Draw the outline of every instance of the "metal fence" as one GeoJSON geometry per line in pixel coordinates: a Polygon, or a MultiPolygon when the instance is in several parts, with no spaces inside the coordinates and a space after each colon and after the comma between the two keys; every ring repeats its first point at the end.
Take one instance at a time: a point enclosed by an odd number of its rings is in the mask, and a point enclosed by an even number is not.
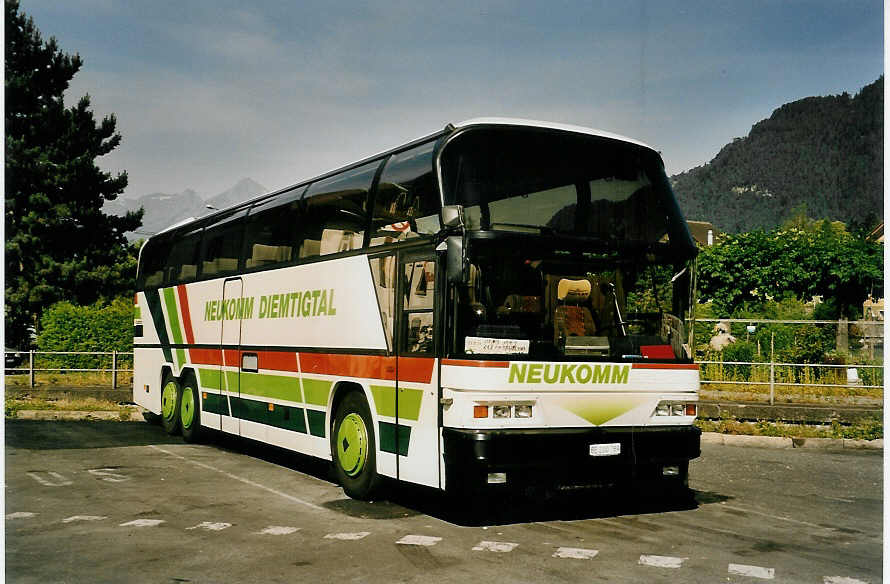
{"type": "MultiPolygon", "coordinates": [[[[696,362],[701,366],[701,383],[704,388],[717,387],[721,390],[734,386],[743,386],[749,394],[751,389],[769,389],[769,404],[775,404],[778,393],[787,388],[807,389],[829,393],[842,394],[854,400],[860,395],[864,401],[882,402],[884,385],[883,364],[875,364],[875,358],[882,356],[884,323],[878,320],[861,320],[857,321],[837,320],[710,319],[697,319],[696,323],[744,324],[747,330],[758,325],[818,325],[836,328],[836,350],[848,352],[850,337],[856,339],[862,346],[856,351],[847,355],[848,362],[836,363],[810,363],[788,362],[778,358],[774,344],[775,332],[770,333],[769,353],[761,361],[731,361],[697,358],[696,362]],[[851,329],[857,333],[851,336],[851,329]]],[[[719,355],[722,351],[710,350],[710,356],[719,355]]],[[[790,401],[786,391],[785,399],[790,401]]]]}
{"type": "Polygon", "coordinates": [[[111,383],[112,389],[118,389],[118,373],[133,373],[132,364],[133,352],[112,351],[108,352],[63,351],[59,352],[45,351],[10,351],[5,352],[5,371],[7,375],[11,373],[27,373],[29,377],[29,387],[36,387],[35,378],[37,373],[44,372],[57,372],[62,373],[77,372],[111,373],[111,383]],[[39,356],[57,356],[95,357],[99,361],[110,358],[110,367],[81,367],[51,362],[53,357],[46,359],[51,363],[38,363],[39,356]],[[26,358],[27,368],[21,361],[26,358]],[[125,367],[129,363],[129,368],[125,367]]]}

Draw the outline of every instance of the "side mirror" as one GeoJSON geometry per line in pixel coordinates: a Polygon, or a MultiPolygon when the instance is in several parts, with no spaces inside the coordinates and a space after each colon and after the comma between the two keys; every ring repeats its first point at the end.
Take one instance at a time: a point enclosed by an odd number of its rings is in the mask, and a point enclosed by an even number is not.
{"type": "Polygon", "coordinates": [[[447,228],[460,227],[464,227],[464,214],[462,205],[448,205],[442,207],[442,219],[443,225],[447,228]]]}

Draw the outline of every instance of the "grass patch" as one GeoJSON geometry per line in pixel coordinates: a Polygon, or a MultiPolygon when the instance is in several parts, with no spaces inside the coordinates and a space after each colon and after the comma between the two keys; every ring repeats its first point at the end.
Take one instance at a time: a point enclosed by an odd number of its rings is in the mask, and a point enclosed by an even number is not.
{"type": "Polygon", "coordinates": [[[710,420],[698,419],[694,424],[703,431],[735,435],[770,436],[798,438],[839,438],[869,440],[879,439],[883,438],[883,425],[882,420],[877,419],[846,425],[835,422],[829,425],[793,424],[763,420],[756,422],[749,422],[732,419],[710,420]]]}
{"type": "MultiPolygon", "coordinates": [[[[35,377],[35,387],[112,387],[112,374],[108,372],[36,372],[35,377]]],[[[25,374],[5,375],[4,380],[5,386],[20,388],[29,387],[30,380],[29,375],[25,374]]],[[[117,388],[132,388],[132,372],[117,372],[117,388]]]]}
{"type": "Polygon", "coordinates": [[[71,399],[55,399],[27,397],[5,399],[5,417],[10,418],[17,418],[19,411],[28,410],[82,411],[118,411],[121,420],[129,419],[130,415],[136,410],[136,406],[122,405],[113,401],[97,399],[92,397],[71,399]]]}

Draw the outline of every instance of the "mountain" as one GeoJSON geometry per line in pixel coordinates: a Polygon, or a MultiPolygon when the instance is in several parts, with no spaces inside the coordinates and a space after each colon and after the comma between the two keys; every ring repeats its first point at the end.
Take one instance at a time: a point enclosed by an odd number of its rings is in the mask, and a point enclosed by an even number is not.
{"type": "Polygon", "coordinates": [[[222,209],[249,199],[262,193],[266,192],[266,188],[258,183],[249,178],[244,178],[229,189],[217,195],[206,200],[205,203],[210,205],[218,209],[222,209]]]}
{"type": "Polygon", "coordinates": [[[119,198],[104,205],[103,212],[114,215],[122,215],[129,210],[145,209],[142,227],[136,232],[126,233],[128,240],[132,241],[147,237],[185,219],[202,216],[212,212],[208,205],[214,209],[222,209],[249,199],[265,192],[266,188],[249,178],[244,178],[229,189],[205,200],[200,197],[194,190],[189,189],[177,194],[153,193],[133,199],[119,198]]]}
{"type": "Polygon", "coordinates": [[[737,138],[727,145],[707,164],[673,176],[669,179],[687,219],[710,221],[723,231],[735,232],[774,227],[790,217],[794,208],[804,205],[809,216],[871,227],[883,218],[883,76],[852,97],[848,94],[806,98],[786,104],[775,110],[769,118],[755,124],[746,138],[737,138]]]}

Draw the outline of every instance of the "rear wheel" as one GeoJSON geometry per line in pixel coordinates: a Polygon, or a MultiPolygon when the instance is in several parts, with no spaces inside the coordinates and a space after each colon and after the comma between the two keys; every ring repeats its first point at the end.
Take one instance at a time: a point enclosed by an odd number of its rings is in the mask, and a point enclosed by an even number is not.
{"type": "Polygon", "coordinates": [[[168,374],[164,379],[162,387],[162,395],[161,422],[164,429],[168,434],[173,435],[179,432],[180,428],[180,422],[181,389],[178,382],[175,378],[168,374]]]}
{"type": "Polygon", "coordinates": [[[199,441],[203,433],[200,423],[200,405],[197,387],[194,379],[189,378],[183,384],[181,389],[180,412],[180,421],[183,439],[190,443],[199,441]]]}
{"type": "Polygon", "coordinates": [[[380,478],[376,471],[376,442],[369,407],[363,396],[357,392],[350,392],[343,400],[337,409],[331,436],[332,457],[337,478],[347,495],[358,500],[368,500],[373,496],[380,482],[380,478]]]}

